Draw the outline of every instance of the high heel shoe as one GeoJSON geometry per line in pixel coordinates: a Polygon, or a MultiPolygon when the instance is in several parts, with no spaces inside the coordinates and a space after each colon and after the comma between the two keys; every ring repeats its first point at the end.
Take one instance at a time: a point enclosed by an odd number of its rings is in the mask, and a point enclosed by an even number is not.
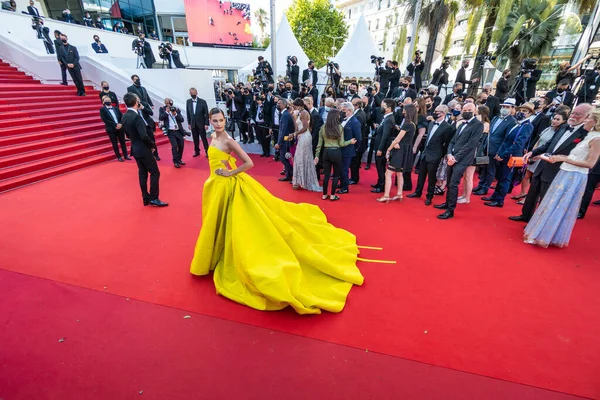
{"type": "Polygon", "coordinates": [[[377,198],[376,201],[382,203],[389,203],[390,199],[389,197],[383,196],[384,197],[377,198]]]}
{"type": "Polygon", "coordinates": [[[403,201],[403,196],[401,195],[397,195],[393,197],[389,200],[392,201],[403,201]]]}

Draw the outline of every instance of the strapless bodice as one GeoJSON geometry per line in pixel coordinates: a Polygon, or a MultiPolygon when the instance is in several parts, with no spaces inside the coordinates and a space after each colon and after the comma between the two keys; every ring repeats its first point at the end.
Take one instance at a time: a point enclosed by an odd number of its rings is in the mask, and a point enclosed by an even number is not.
{"type": "Polygon", "coordinates": [[[222,151],[216,147],[211,145],[208,150],[210,171],[212,176],[219,176],[214,173],[218,169],[225,169],[225,166],[222,161],[226,161],[229,166],[229,169],[233,169],[237,168],[236,159],[230,154],[226,153],[222,151]]]}

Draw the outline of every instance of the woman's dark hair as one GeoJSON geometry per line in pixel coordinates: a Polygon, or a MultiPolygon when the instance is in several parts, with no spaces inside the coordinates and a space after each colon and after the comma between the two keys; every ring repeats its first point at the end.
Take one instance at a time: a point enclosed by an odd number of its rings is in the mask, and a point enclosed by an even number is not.
{"type": "Polygon", "coordinates": [[[565,123],[568,119],[568,113],[565,111],[555,111],[554,115],[558,115],[562,117],[562,118],[565,123]]]}
{"type": "Polygon", "coordinates": [[[489,115],[490,111],[488,107],[484,105],[480,105],[482,106],[478,106],[478,112],[481,117],[481,121],[485,123],[485,122],[490,123],[489,115]]]}
{"type": "Polygon", "coordinates": [[[331,109],[328,114],[324,128],[325,130],[325,136],[329,139],[335,140],[339,139],[340,135],[340,112],[336,109],[331,109]]]}
{"type": "Polygon", "coordinates": [[[406,116],[404,121],[411,122],[416,126],[418,122],[418,118],[417,107],[413,104],[408,104],[404,106],[404,111],[406,116]]]}
{"type": "Polygon", "coordinates": [[[416,101],[418,107],[417,108],[418,115],[422,115],[426,116],[427,114],[427,109],[425,101],[426,100],[422,97],[418,97],[415,99],[415,103],[416,101]]]}
{"type": "Polygon", "coordinates": [[[222,109],[221,109],[217,107],[213,107],[209,112],[209,118],[210,118],[214,115],[218,114],[222,114],[225,119],[225,114],[222,109]]]}
{"type": "Polygon", "coordinates": [[[306,105],[302,99],[301,98],[297,98],[292,102],[293,106],[298,107],[302,107],[304,110],[309,111],[306,105]]]}

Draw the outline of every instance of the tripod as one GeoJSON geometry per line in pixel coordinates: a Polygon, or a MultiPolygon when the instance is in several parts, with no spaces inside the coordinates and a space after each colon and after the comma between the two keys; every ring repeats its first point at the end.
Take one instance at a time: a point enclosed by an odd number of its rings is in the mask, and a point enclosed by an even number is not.
{"type": "Polygon", "coordinates": [[[139,68],[147,69],[147,67],[144,60],[143,55],[138,53],[137,56],[137,64],[136,69],[141,69],[139,68]]]}
{"type": "Polygon", "coordinates": [[[508,97],[511,97],[516,99],[517,101],[517,105],[521,104],[518,100],[517,96],[520,95],[520,99],[524,102],[528,99],[526,98],[527,88],[527,78],[523,78],[523,72],[522,70],[508,93],[508,97]],[[522,92],[523,93],[517,93],[517,90],[516,90],[521,82],[523,83],[522,92]]]}

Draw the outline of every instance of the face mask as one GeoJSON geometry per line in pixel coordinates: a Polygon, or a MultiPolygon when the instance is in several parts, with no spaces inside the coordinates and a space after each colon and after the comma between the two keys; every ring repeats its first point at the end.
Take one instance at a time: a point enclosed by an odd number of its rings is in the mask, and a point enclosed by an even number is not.
{"type": "Polygon", "coordinates": [[[562,94],[565,90],[566,89],[561,88],[557,88],[557,92],[558,94],[562,94]]]}
{"type": "Polygon", "coordinates": [[[193,99],[196,99],[197,97],[197,95],[191,95],[192,100],[193,99]]]}
{"type": "Polygon", "coordinates": [[[134,82],[135,85],[140,86],[141,84],[141,83],[140,79],[136,79],[134,82]]]}
{"type": "Polygon", "coordinates": [[[428,104],[426,105],[427,109],[431,109],[432,108],[432,104],[428,104]]]}
{"type": "Polygon", "coordinates": [[[525,114],[522,112],[520,111],[516,113],[515,118],[519,121],[523,120],[524,118],[525,120],[525,114]]]}
{"type": "Polygon", "coordinates": [[[110,107],[112,103],[110,102],[104,102],[103,104],[108,107],[109,105],[110,107]]]}
{"type": "Polygon", "coordinates": [[[352,94],[355,94],[356,92],[356,90],[352,89],[351,89],[348,91],[352,94]]]}
{"type": "Polygon", "coordinates": [[[452,110],[452,115],[456,117],[460,115],[461,113],[461,111],[457,110],[452,110]]]}
{"type": "Polygon", "coordinates": [[[103,86],[103,90],[108,91],[109,90],[109,86],[103,86]]]}
{"type": "Polygon", "coordinates": [[[435,92],[431,91],[430,91],[427,93],[431,96],[435,96],[435,92]]]}
{"type": "Polygon", "coordinates": [[[98,38],[93,39],[96,41],[94,42],[98,42],[101,40],[98,38]]]}
{"type": "Polygon", "coordinates": [[[466,111],[462,113],[463,118],[466,120],[470,120],[473,116],[473,112],[470,112],[466,111]]]}
{"type": "Polygon", "coordinates": [[[403,82],[400,86],[404,88],[408,87],[408,84],[404,83],[403,82]]]}
{"type": "Polygon", "coordinates": [[[172,106],[173,106],[173,102],[169,102],[169,105],[172,106]]]}
{"type": "Polygon", "coordinates": [[[67,39],[61,39],[62,43],[65,44],[67,43],[67,39]]]}
{"type": "Polygon", "coordinates": [[[500,111],[501,116],[505,117],[509,115],[510,114],[510,110],[505,108],[502,108],[500,111]]]}

